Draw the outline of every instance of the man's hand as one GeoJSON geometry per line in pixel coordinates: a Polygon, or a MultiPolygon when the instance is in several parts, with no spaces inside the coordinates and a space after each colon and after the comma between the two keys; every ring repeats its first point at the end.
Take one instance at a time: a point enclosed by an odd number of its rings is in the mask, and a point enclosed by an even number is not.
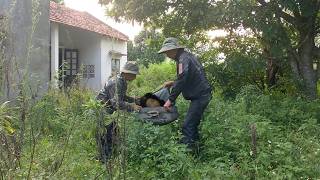
{"type": "Polygon", "coordinates": [[[132,106],[134,111],[138,112],[143,108],[140,106],[135,104],[132,106]]]}
{"type": "Polygon", "coordinates": [[[169,82],[165,82],[163,85],[163,87],[169,88],[173,86],[174,82],[175,81],[167,81],[169,82]]]}
{"type": "Polygon", "coordinates": [[[169,111],[172,105],[172,104],[170,100],[167,100],[163,107],[164,107],[166,111],[169,111]]]}

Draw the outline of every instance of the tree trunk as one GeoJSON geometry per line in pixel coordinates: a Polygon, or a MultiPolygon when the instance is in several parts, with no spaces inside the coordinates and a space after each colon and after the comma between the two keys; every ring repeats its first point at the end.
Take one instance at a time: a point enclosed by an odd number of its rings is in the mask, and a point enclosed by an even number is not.
{"type": "Polygon", "coordinates": [[[301,40],[299,49],[298,47],[299,61],[299,65],[300,75],[303,80],[303,89],[305,93],[306,96],[311,99],[316,99],[317,97],[317,74],[315,70],[313,68],[313,49],[315,45],[314,40],[315,37],[313,32],[308,32],[310,33],[300,33],[300,38],[301,40]]]}
{"type": "Polygon", "coordinates": [[[264,48],[263,52],[266,59],[266,76],[265,83],[266,83],[268,88],[270,88],[277,84],[277,80],[276,76],[279,71],[280,68],[278,64],[277,66],[276,59],[276,57],[275,59],[267,48],[264,48]]]}
{"type": "Polygon", "coordinates": [[[276,75],[279,70],[279,66],[274,62],[274,58],[270,57],[267,60],[267,67],[266,71],[267,81],[268,88],[270,88],[274,86],[275,84],[276,86],[277,78],[276,80],[276,75]]]}
{"type": "Polygon", "coordinates": [[[320,60],[318,59],[316,64],[317,64],[316,68],[317,66],[316,72],[317,70],[316,74],[317,72],[317,78],[316,76],[317,82],[319,80],[320,76],[320,60]]]}

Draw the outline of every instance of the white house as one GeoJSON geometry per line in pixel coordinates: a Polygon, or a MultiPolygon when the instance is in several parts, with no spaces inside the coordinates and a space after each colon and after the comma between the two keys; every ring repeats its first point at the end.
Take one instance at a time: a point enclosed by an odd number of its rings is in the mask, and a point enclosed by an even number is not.
{"type": "Polygon", "coordinates": [[[50,1],[50,12],[49,16],[50,22],[50,60],[51,64],[50,69],[50,79],[53,81],[59,78],[60,82],[62,82],[63,86],[68,86],[77,79],[77,75],[80,75],[81,79],[79,83],[88,87],[93,90],[98,90],[102,88],[109,77],[123,66],[127,60],[127,45],[128,37],[115,29],[114,29],[86,12],[77,11],[50,1]]]}

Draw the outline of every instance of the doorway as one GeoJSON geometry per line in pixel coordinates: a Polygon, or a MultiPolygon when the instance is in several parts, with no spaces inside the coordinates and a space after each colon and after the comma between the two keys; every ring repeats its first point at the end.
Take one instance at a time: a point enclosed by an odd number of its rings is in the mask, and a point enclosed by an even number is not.
{"type": "Polygon", "coordinates": [[[69,87],[73,84],[77,84],[77,77],[79,69],[79,53],[78,49],[71,49],[59,48],[59,69],[60,73],[59,74],[60,88],[64,87],[65,88],[69,87]]]}

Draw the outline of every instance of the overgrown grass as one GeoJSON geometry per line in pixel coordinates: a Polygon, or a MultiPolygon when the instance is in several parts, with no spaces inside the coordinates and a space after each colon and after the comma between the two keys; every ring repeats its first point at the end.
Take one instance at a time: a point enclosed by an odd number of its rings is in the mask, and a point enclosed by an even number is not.
{"type": "MultiPolygon", "coordinates": [[[[227,101],[221,97],[215,96],[206,111],[205,116],[200,126],[202,149],[198,157],[194,157],[187,152],[185,146],[178,143],[181,136],[181,125],[189,103],[179,98],[177,105],[181,115],[177,122],[164,126],[155,126],[141,122],[132,114],[122,112],[104,116],[102,107],[94,101],[95,94],[76,88],[66,93],[51,91],[33,106],[28,113],[27,122],[26,138],[21,157],[21,165],[17,169],[13,169],[5,176],[14,179],[23,179],[27,177],[30,169],[30,178],[39,179],[45,178],[52,179],[152,179],[248,179],[315,179],[320,178],[320,113],[320,101],[310,101],[299,98],[285,96],[281,93],[265,94],[253,86],[248,86],[242,89],[235,100],[227,101]],[[95,160],[96,155],[95,134],[97,121],[102,117],[105,123],[115,120],[119,123],[121,142],[114,157],[106,166],[95,160]]],[[[167,79],[174,79],[175,73],[174,64],[165,63],[158,65],[153,65],[148,69],[143,69],[137,80],[131,83],[129,88],[134,95],[141,95],[155,89],[167,79]]],[[[15,133],[19,133],[19,126],[15,125],[15,133]]],[[[0,166],[3,171],[5,166],[0,166]]]]}
{"type": "Polygon", "coordinates": [[[22,166],[18,170],[14,177],[27,177],[28,170],[31,166],[31,178],[55,178],[59,179],[67,177],[80,178],[93,178],[103,170],[102,165],[95,160],[95,149],[94,132],[96,124],[96,118],[86,111],[84,104],[88,102],[93,95],[88,91],[77,89],[72,89],[67,93],[56,91],[51,91],[40,100],[36,105],[32,107],[27,118],[28,122],[27,126],[28,128],[22,158],[22,166]],[[31,133],[33,131],[34,136],[34,140],[30,137],[33,137],[31,133]]]}

